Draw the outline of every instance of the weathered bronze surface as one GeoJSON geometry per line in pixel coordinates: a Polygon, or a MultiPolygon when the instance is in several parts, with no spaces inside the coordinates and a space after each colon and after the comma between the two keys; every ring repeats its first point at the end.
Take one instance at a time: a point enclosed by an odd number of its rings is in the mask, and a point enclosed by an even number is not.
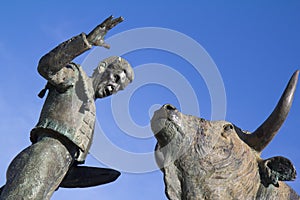
{"type": "Polygon", "coordinates": [[[292,102],[299,74],[299,69],[293,75],[276,107],[270,116],[257,130],[252,133],[242,130],[230,122],[222,121],[209,121],[193,116],[183,114],[170,104],[165,105],[155,113],[151,121],[152,129],[158,142],[156,146],[156,159],[159,166],[164,174],[165,189],[167,197],[171,200],[229,199],[275,199],[279,200],[292,199],[300,199],[296,192],[282,181],[288,181],[296,179],[296,171],[291,162],[286,158],[278,156],[264,160],[260,157],[262,151],[272,139],[278,131],[283,123],[290,109],[292,102]]]}
{"type": "Polygon", "coordinates": [[[38,123],[31,132],[30,137],[33,144],[17,155],[11,163],[7,171],[7,180],[5,186],[1,188],[0,195],[0,199],[5,200],[50,199],[53,193],[59,186],[68,188],[81,187],[88,187],[103,184],[114,181],[121,174],[117,171],[112,169],[105,169],[92,167],[78,166],[84,162],[92,142],[95,120],[95,99],[112,95],[125,88],[133,79],[133,70],[128,62],[122,58],[116,56],[108,58],[99,63],[92,76],[88,77],[81,66],[72,62],[73,59],[95,46],[102,46],[109,49],[109,45],[104,42],[104,38],[107,32],[119,23],[123,21],[123,18],[114,18],[111,16],[95,28],[87,35],[83,33],[68,40],[59,45],[41,58],[38,65],[38,72],[48,81],[45,88],[38,94],[41,98],[48,92],[38,123]]]}

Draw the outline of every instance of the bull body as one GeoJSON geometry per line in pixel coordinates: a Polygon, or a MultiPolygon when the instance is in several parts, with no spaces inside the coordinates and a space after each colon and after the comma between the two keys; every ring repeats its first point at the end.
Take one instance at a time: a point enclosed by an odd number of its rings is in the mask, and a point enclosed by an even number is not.
{"type": "Polygon", "coordinates": [[[296,176],[296,172],[294,167],[290,161],[286,158],[278,156],[264,160],[260,157],[261,152],[273,138],[279,129],[287,115],[291,106],[296,85],[298,79],[299,71],[296,71],[293,75],[274,111],[270,116],[255,132],[251,133],[242,130],[230,122],[222,121],[210,121],[190,115],[183,114],[170,104],[166,104],[160,109],[155,112],[151,122],[152,129],[158,142],[156,146],[156,157],[157,163],[164,173],[165,189],[167,197],[172,200],[229,199],[278,199],[282,200],[287,199],[300,199],[296,192],[285,183],[283,181],[295,180],[296,176]]]}

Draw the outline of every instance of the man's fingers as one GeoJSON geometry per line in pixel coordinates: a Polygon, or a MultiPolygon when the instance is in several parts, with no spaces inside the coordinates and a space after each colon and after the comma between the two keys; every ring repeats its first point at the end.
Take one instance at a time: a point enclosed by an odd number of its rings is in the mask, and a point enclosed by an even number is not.
{"type": "Polygon", "coordinates": [[[111,28],[112,28],[123,21],[124,21],[124,18],[123,17],[119,17],[117,18],[112,20],[111,25],[110,29],[111,28]]]}
{"type": "Polygon", "coordinates": [[[94,42],[94,45],[99,46],[101,46],[105,48],[110,49],[110,45],[104,42],[104,40],[98,40],[94,42]]]}
{"type": "Polygon", "coordinates": [[[122,17],[120,17],[113,19],[113,16],[111,15],[100,24],[99,27],[104,28],[107,30],[109,30],[113,28],[115,26],[123,21],[125,19],[122,17]]]}
{"type": "Polygon", "coordinates": [[[124,18],[120,16],[121,17],[119,17],[115,19],[113,19],[113,23],[117,24],[122,22],[123,20],[124,22],[124,18]]]}
{"type": "Polygon", "coordinates": [[[106,43],[102,43],[104,44],[100,45],[107,49],[110,49],[110,45],[106,43]]]}
{"type": "Polygon", "coordinates": [[[106,27],[107,25],[108,24],[112,21],[113,17],[112,15],[110,16],[103,21],[100,26],[102,27],[106,27]]]}
{"type": "Polygon", "coordinates": [[[123,17],[119,17],[114,19],[112,17],[109,22],[108,20],[106,24],[105,26],[105,29],[108,30],[112,29],[114,27],[118,24],[122,22],[124,19],[123,17]]]}
{"type": "Polygon", "coordinates": [[[124,20],[123,17],[119,17],[114,19],[112,15],[107,18],[99,25],[95,28],[87,35],[88,41],[97,46],[102,46],[106,48],[109,48],[109,45],[104,43],[104,37],[108,31],[118,24],[122,22],[124,20]]]}

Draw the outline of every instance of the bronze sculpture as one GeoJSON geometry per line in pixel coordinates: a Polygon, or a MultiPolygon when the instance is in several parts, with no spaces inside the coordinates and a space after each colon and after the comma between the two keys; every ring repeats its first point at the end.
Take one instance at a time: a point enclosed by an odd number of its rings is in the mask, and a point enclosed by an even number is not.
{"type": "Polygon", "coordinates": [[[284,157],[278,156],[267,159],[262,159],[260,155],[262,151],[270,142],[279,130],[281,126],[284,122],[290,110],[292,103],[300,71],[298,69],[293,75],[273,112],[263,124],[252,133],[242,130],[230,122],[222,121],[211,121],[189,115],[183,114],[170,104],[166,104],[160,109],[156,111],[151,121],[151,126],[157,140],[156,151],[156,159],[159,166],[164,174],[165,190],[167,196],[169,200],[231,199],[276,199],[280,200],[287,199],[300,199],[296,192],[284,182],[296,179],[296,171],[291,161],[284,157]]]}
{"type": "Polygon", "coordinates": [[[41,58],[38,67],[38,72],[48,81],[45,88],[38,94],[41,98],[48,92],[39,120],[35,128],[31,132],[30,137],[32,144],[16,156],[8,168],[7,173],[7,180],[5,186],[0,189],[1,194],[0,199],[5,200],[11,199],[15,200],[20,199],[50,199],[54,191],[59,187],[66,187],[70,188],[79,187],[88,187],[102,184],[114,181],[121,174],[117,171],[112,169],[105,169],[92,167],[78,166],[84,162],[92,142],[95,119],[95,105],[94,101],[98,98],[102,98],[114,94],[123,89],[133,80],[134,76],[133,70],[130,65],[125,59],[116,56],[108,58],[99,63],[92,76],[88,77],[81,66],[72,62],[73,59],[95,46],[102,46],[109,49],[109,45],[104,42],[104,37],[109,30],[118,24],[123,21],[123,17],[113,18],[112,15],[95,28],[88,34],[83,33],[68,40],[62,43],[41,58]]]}

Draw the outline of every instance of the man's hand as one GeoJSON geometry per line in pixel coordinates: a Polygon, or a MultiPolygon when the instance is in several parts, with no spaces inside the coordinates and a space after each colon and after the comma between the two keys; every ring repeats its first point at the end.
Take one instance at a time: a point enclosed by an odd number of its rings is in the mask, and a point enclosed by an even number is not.
{"type": "Polygon", "coordinates": [[[87,35],[87,39],[90,44],[96,46],[102,46],[106,48],[110,48],[110,46],[109,45],[105,43],[104,38],[107,32],[115,26],[124,20],[122,17],[120,17],[113,19],[113,16],[110,16],[99,25],[95,28],[87,35]]]}

